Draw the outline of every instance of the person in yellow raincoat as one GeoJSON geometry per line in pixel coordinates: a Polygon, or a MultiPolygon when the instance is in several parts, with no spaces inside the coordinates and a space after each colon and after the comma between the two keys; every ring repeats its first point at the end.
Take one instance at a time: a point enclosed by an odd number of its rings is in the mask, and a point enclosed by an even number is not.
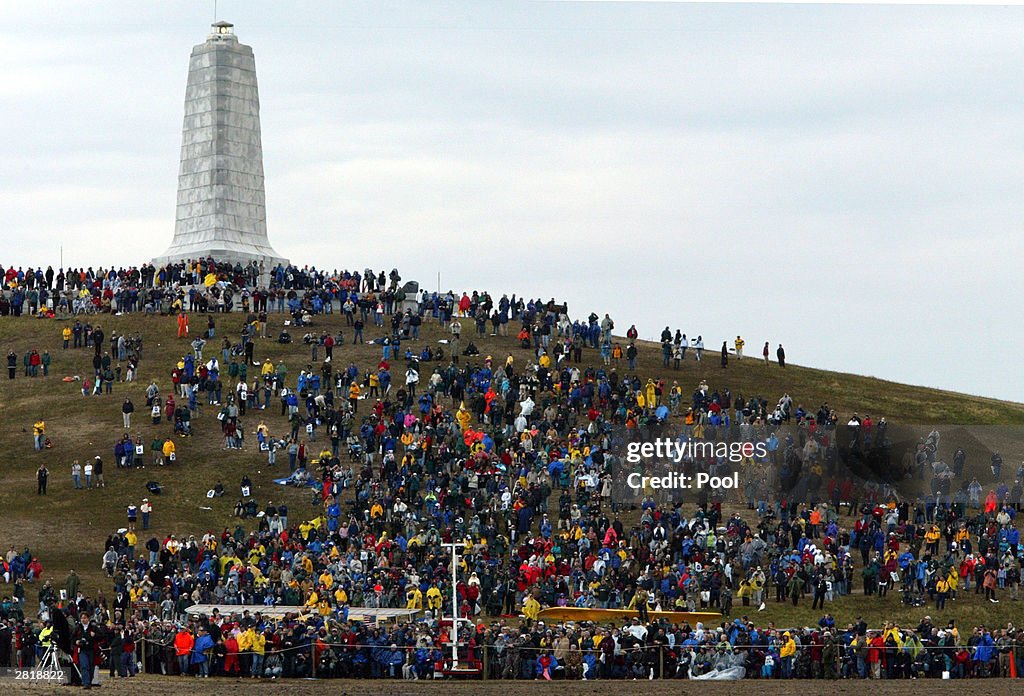
{"type": "Polygon", "coordinates": [[[956,599],[956,594],[959,587],[959,583],[960,579],[959,574],[959,570],[956,565],[952,565],[949,569],[947,579],[949,595],[951,599],[956,599]]]}
{"type": "Polygon", "coordinates": [[[531,626],[537,619],[541,608],[540,604],[532,594],[529,594],[524,602],[522,611],[527,623],[527,627],[531,626]]]}
{"type": "Polygon", "coordinates": [[[436,615],[442,606],[443,600],[440,590],[435,585],[431,585],[427,592],[426,598],[427,602],[427,608],[436,615]]]}
{"type": "Polygon", "coordinates": [[[783,640],[779,654],[782,665],[782,673],[785,679],[791,677],[792,673],[793,664],[795,660],[796,648],[796,643],[788,631],[783,633],[783,640]]]}
{"type": "Polygon", "coordinates": [[[304,555],[301,560],[300,564],[305,575],[307,577],[311,576],[313,572],[313,564],[311,559],[308,555],[304,555]]]}
{"type": "Polygon", "coordinates": [[[887,641],[891,636],[895,642],[897,647],[902,647],[903,641],[898,625],[887,621],[884,626],[882,640],[887,641]]]}
{"type": "Polygon", "coordinates": [[[233,555],[225,554],[219,558],[219,569],[221,577],[225,576],[227,569],[234,564],[240,563],[240,559],[233,555]]]}
{"type": "Polygon", "coordinates": [[[940,610],[945,609],[945,603],[948,595],[949,585],[947,576],[940,576],[936,581],[935,587],[936,603],[936,608],[940,610]]]}
{"type": "Polygon", "coordinates": [[[251,654],[253,643],[255,636],[255,631],[253,627],[249,627],[247,630],[240,632],[237,638],[239,658],[243,665],[247,662],[251,654]]]}
{"type": "Polygon", "coordinates": [[[736,593],[737,598],[741,599],[743,606],[748,606],[752,592],[749,580],[744,579],[740,581],[739,587],[736,593]]]}
{"type": "Polygon", "coordinates": [[[417,587],[414,584],[406,594],[407,602],[406,608],[410,610],[423,610],[423,595],[421,590],[417,587]]]}
{"type": "Polygon", "coordinates": [[[252,627],[247,632],[252,630],[252,635],[249,641],[249,645],[252,652],[251,674],[255,677],[262,676],[263,670],[263,664],[265,655],[266,637],[264,633],[255,631],[252,627]]]}
{"type": "Polygon", "coordinates": [[[646,403],[648,407],[653,408],[658,405],[657,404],[656,385],[653,379],[649,378],[645,386],[645,391],[646,403]]]}
{"type": "Polygon", "coordinates": [[[473,417],[466,407],[465,403],[462,402],[456,414],[456,420],[464,433],[469,427],[473,417]]]}

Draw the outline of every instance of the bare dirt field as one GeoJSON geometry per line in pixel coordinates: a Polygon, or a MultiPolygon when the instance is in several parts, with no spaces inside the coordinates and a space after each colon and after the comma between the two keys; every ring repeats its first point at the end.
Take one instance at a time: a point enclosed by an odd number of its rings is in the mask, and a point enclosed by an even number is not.
{"type": "MultiPolygon", "coordinates": [[[[215,679],[203,680],[146,676],[129,680],[104,683],[101,694],[123,694],[127,696],[158,696],[183,693],[221,695],[244,693],[255,694],[272,694],[284,692],[298,696],[329,694],[348,696],[496,696],[516,693],[557,692],[562,696],[593,696],[641,694],[645,696],[715,692],[737,696],[758,696],[762,694],[789,694],[802,689],[820,690],[827,685],[820,681],[749,680],[726,682],[669,681],[543,682],[533,681],[414,682],[387,680],[259,681],[215,679]]],[[[917,692],[933,694],[961,694],[968,689],[973,696],[1000,696],[1021,692],[1021,681],[996,679],[974,680],[969,682],[930,680],[914,681],[886,681],[867,683],[855,680],[831,682],[827,686],[830,693],[841,695],[863,694],[868,687],[875,696],[886,696],[917,692]]],[[[3,681],[19,692],[42,694],[69,692],[69,688],[50,684],[3,681]]]]}

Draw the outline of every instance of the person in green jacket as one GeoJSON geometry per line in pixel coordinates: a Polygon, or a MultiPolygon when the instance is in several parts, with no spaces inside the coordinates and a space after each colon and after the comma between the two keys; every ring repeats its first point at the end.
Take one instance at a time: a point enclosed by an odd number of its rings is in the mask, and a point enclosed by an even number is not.
{"type": "Polygon", "coordinates": [[[161,437],[155,437],[151,443],[151,450],[153,454],[153,466],[161,466],[164,464],[163,451],[162,453],[164,441],[161,437]]]}
{"type": "Polygon", "coordinates": [[[797,606],[803,587],[803,583],[798,573],[794,573],[788,583],[788,589],[790,597],[791,597],[793,606],[797,606]]]}
{"type": "Polygon", "coordinates": [[[825,679],[834,680],[838,678],[838,650],[834,639],[830,631],[826,631],[823,636],[822,662],[824,675],[825,679]]]}

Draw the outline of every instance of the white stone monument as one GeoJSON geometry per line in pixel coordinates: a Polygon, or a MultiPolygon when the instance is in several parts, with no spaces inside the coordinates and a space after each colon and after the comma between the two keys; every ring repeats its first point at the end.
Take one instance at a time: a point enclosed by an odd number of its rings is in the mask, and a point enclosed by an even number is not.
{"type": "Polygon", "coordinates": [[[184,260],[212,257],[219,262],[261,263],[266,274],[286,260],[271,247],[267,235],[264,178],[259,111],[259,101],[254,56],[251,47],[238,42],[231,23],[221,21],[212,25],[213,31],[204,43],[194,47],[191,54],[186,93],[178,185],[176,224],[171,246],[153,262],[158,265],[184,260]]]}

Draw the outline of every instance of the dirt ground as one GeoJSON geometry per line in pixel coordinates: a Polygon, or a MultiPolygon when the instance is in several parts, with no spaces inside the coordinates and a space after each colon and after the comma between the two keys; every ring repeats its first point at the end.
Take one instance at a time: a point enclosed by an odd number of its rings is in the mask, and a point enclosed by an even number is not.
{"type": "MultiPolygon", "coordinates": [[[[189,692],[217,696],[243,692],[270,694],[286,691],[297,696],[332,694],[346,696],[494,696],[552,690],[563,696],[602,696],[622,693],[649,696],[714,692],[728,693],[737,696],[753,696],[763,694],[788,694],[803,688],[817,689],[825,686],[824,681],[806,682],[746,680],[735,682],[658,681],[638,682],[555,682],[551,683],[519,681],[425,682],[354,680],[259,682],[218,679],[203,680],[146,676],[129,680],[104,683],[101,694],[123,694],[127,696],[160,696],[189,692]]],[[[970,681],[969,688],[963,682],[930,680],[872,682],[869,687],[875,696],[885,696],[917,692],[933,694],[961,694],[968,689],[973,696],[1000,696],[1021,692],[1021,681],[988,679],[970,681]]],[[[39,694],[68,693],[70,689],[52,684],[5,681],[1,684],[14,685],[18,692],[39,694]]],[[[869,685],[860,681],[841,681],[828,684],[829,693],[841,695],[862,694],[869,685]]]]}

